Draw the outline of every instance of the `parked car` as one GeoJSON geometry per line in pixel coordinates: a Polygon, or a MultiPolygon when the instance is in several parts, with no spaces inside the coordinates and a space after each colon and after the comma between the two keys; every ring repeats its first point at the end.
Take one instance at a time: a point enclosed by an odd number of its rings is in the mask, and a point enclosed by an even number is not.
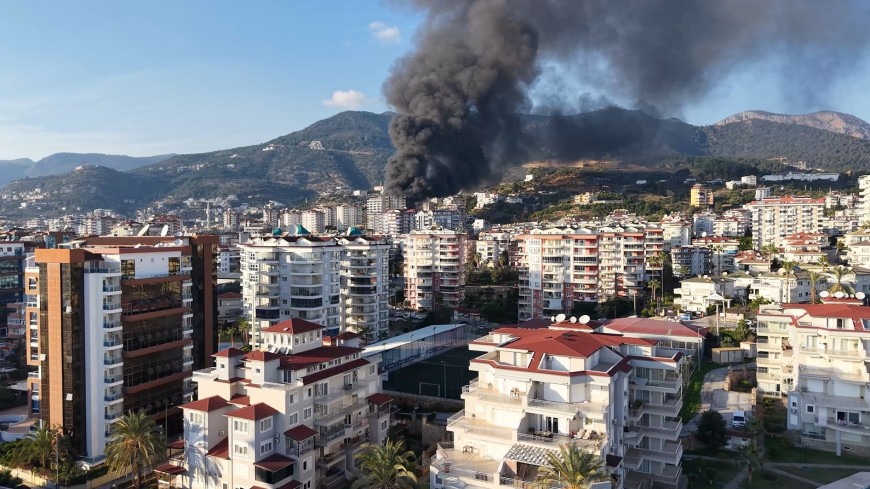
{"type": "Polygon", "coordinates": [[[745,426],[748,421],[748,419],[745,411],[741,410],[738,410],[733,413],[731,422],[732,428],[740,428],[745,426]]]}

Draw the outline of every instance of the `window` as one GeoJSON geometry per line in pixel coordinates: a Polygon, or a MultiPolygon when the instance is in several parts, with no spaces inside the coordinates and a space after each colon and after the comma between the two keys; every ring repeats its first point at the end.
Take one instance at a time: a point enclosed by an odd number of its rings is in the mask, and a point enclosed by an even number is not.
{"type": "Polygon", "coordinates": [[[307,419],[311,418],[312,414],[312,408],[308,407],[310,408],[305,408],[303,411],[303,419],[307,419]]]}
{"type": "Polygon", "coordinates": [[[387,428],[388,420],[387,422],[386,420],[381,423],[381,428],[382,430],[386,430],[387,428]]]}
{"type": "Polygon", "coordinates": [[[204,420],[204,417],[202,413],[196,412],[191,412],[189,418],[189,419],[191,423],[202,424],[204,420]]]}
{"type": "Polygon", "coordinates": [[[240,456],[246,457],[248,452],[248,448],[247,445],[241,444],[234,444],[234,448],[233,453],[240,456]]]}
{"type": "Polygon", "coordinates": [[[304,460],[306,461],[303,461],[303,471],[307,470],[308,466],[308,460],[304,460]]]}
{"type": "Polygon", "coordinates": [[[370,367],[370,374],[374,375],[375,373],[375,367],[376,366],[372,365],[370,367]]]}
{"type": "Polygon", "coordinates": [[[259,368],[255,368],[255,372],[256,374],[260,374],[261,373],[261,369],[259,368]]]}
{"type": "Polygon", "coordinates": [[[233,427],[234,431],[242,433],[247,433],[248,431],[248,425],[247,421],[245,421],[237,419],[233,420],[233,427]]]}
{"type": "Polygon", "coordinates": [[[298,413],[293,413],[288,416],[288,423],[290,426],[294,425],[298,423],[298,413]]]}
{"type": "Polygon", "coordinates": [[[814,411],[814,406],[810,405],[807,405],[806,408],[806,412],[809,413],[813,413],[814,411]]]}
{"type": "Polygon", "coordinates": [[[262,442],[260,445],[260,455],[265,455],[271,453],[273,448],[273,445],[271,440],[267,440],[269,441],[262,442]]]}
{"type": "Polygon", "coordinates": [[[270,417],[260,421],[260,431],[261,433],[272,430],[272,418],[270,417]]]}

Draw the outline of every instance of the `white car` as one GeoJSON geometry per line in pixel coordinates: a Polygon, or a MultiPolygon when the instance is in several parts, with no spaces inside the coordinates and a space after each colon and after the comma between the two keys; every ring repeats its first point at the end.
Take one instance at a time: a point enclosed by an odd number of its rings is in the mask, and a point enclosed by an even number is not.
{"type": "Polygon", "coordinates": [[[740,428],[745,426],[748,420],[745,411],[738,410],[733,413],[731,422],[732,428],[740,428]]]}

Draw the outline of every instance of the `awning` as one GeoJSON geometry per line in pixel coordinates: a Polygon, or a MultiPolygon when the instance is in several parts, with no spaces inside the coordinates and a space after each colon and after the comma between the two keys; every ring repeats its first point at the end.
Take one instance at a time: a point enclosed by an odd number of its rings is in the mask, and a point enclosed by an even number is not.
{"type": "Polygon", "coordinates": [[[514,444],[503,458],[507,460],[511,460],[537,466],[549,466],[547,454],[549,453],[558,454],[559,452],[540,447],[537,447],[525,444],[514,444]]]}
{"type": "Polygon", "coordinates": [[[282,469],[292,464],[295,462],[291,459],[281,455],[276,454],[254,463],[253,465],[266,470],[270,472],[274,472],[282,469]]]}
{"type": "Polygon", "coordinates": [[[185,472],[185,468],[169,463],[157,467],[153,470],[156,472],[172,475],[176,475],[185,472]]]}
{"type": "Polygon", "coordinates": [[[166,446],[169,448],[174,449],[183,449],[184,447],[184,440],[182,439],[183,440],[178,440],[170,443],[166,446]]]}
{"type": "Polygon", "coordinates": [[[286,436],[298,442],[300,442],[311,438],[317,435],[319,432],[305,425],[300,425],[289,429],[284,432],[285,436],[286,436]]]}
{"type": "Polygon", "coordinates": [[[390,402],[394,400],[393,397],[383,393],[376,393],[367,397],[366,400],[370,402],[379,406],[390,402]]]}

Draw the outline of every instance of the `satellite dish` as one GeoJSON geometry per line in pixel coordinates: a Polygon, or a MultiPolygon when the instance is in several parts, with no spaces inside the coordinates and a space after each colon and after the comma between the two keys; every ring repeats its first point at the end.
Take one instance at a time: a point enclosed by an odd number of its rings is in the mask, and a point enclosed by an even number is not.
{"type": "Polygon", "coordinates": [[[561,313],[555,317],[556,322],[562,322],[566,319],[566,315],[561,313]]]}
{"type": "Polygon", "coordinates": [[[836,291],[834,295],[835,298],[843,298],[845,294],[841,291],[836,291]]]}
{"type": "Polygon", "coordinates": [[[179,239],[175,239],[173,243],[176,246],[181,246],[183,243],[183,241],[179,239]]]}
{"type": "Polygon", "coordinates": [[[830,296],[830,292],[826,291],[822,291],[819,293],[820,297],[825,298],[830,296]]]}
{"type": "Polygon", "coordinates": [[[570,322],[573,324],[577,322],[577,318],[575,316],[571,316],[570,318],[570,322]]]}
{"type": "Polygon", "coordinates": [[[556,320],[556,317],[555,316],[551,316],[550,320],[553,322],[557,321],[556,320]]]}
{"type": "Polygon", "coordinates": [[[866,297],[865,293],[861,292],[859,292],[855,294],[855,297],[860,300],[862,300],[866,297]]]}
{"type": "Polygon", "coordinates": [[[706,238],[707,236],[707,232],[705,231],[706,232],[702,232],[702,237],[706,238]]]}
{"type": "Polygon", "coordinates": [[[580,324],[587,324],[590,320],[591,319],[589,315],[582,315],[578,320],[580,324]]]}
{"type": "Polygon", "coordinates": [[[855,295],[854,294],[850,294],[849,297],[850,298],[855,298],[855,295]]]}
{"type": "Polygon", "coordinates": [[[786,269],[782,268],[781,268],[776,272],[780,275],[784,275],[783,276],[787,274],[787,273],[786,269]]]}
{"type": "Polygon", "coordinates": [[[703,275],[703,279],[709,279],[709,276],[707,275],[703,275]]]}

